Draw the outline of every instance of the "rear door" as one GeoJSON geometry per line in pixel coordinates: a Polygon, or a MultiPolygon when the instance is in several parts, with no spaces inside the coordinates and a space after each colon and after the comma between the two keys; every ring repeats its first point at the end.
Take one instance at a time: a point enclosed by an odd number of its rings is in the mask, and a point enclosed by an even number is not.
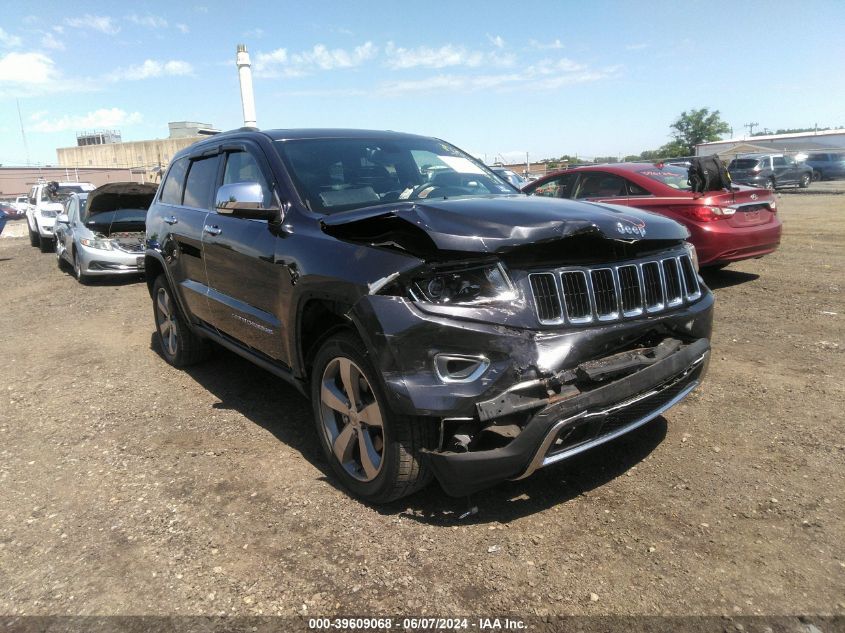
{"type": "Polygon", "coordinates": [[[776,181],[779,185],[794,184],[797,180],[797,168],[794,163],[790,164],[790,161],[786,158],[782,156],[773,156],[772,161],[773,169],[776,181]]]}
{"type": "MultiPolygon", "coordinates": [[[[212,322],[219,331],[275,360],[288,361],[285,351],[283,325],[278,317],[280,294],[290,281],[276,261],[276,247],[280,239],[270,229],[266,220],[246,219],[219,214],[214,209],[205,219],[203,230],[203,249],[209,286],[209,300],[212,311],[212,322]]],[[[221,178],[217,185],[244,182],[259,182],[264,193],[264,204],[269,207],[274,203],[271,172],[261,149],[253,143],[245,141],[225,146],[221,154],[221,178]]]]}
{"type": "Polygon", "coordinates": [[[147,228],[157,231],[148,235],[148,239],[159,241],[169,269],[170,276],[183,303],[195,319],[210,322],[211,316],[207,295],[208,287],[202,251],[202,229],[211,204],[212,192],[219,164],[217,155],[205,157],[182,157],[172,164],[163,183],[156,208],[156,220],[161,222],[159,226],[147,228]]]}

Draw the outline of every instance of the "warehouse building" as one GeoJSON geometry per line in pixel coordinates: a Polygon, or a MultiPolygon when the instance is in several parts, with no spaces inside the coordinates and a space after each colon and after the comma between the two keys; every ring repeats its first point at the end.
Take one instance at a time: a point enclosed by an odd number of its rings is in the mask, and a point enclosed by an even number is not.
{"type": "Polygon", "coordinates": [[[784,134],[777,134],[753,136],[703,143],[696,146],[696,155],[700,156],[714,154],[724,157],[731,157],[736,154],[775,152],[782,153],[796,153],[812,151],[832,151],[845,149],[845,129],[840,129],[784,134]]]}

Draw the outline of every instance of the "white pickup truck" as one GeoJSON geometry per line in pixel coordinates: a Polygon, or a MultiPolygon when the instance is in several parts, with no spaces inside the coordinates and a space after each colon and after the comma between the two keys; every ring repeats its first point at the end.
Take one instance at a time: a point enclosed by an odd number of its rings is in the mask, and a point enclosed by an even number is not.
{"type": "Polygon", "coordinates": [[[54,182],[40,182],[34,185],[30,191],[26,213],[30,242],[32,246],[39,246],[42,252],[49,252],[53,249],[55,219],[63,210],[63,201],[69,194],[87,192],[95,190],[94,184],[83,182],[54,182]]]}

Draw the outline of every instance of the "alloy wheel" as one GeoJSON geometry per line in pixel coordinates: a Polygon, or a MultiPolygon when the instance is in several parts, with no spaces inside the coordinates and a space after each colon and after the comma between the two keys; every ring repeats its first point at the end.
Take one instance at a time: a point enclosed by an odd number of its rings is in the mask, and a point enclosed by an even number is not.
{"type": "Polygon", "coordinates": [[[330,360],[323,373],[320,388],[321,426],[335,457],[349,475],[362,482],[370,482],[376,478],[383,468],[385,442],[382,412],[368,379],[359,367],[350,359],[340,356],[330,360]]]}
{"type": "Polygon", "coordinates": [[[162,344],[170,357],[176,356],[178,349],[178,334],[175,310],[171,298],[165,288],[159,288],[156,298],[156,304],[158,316],[157,323],[162,344]]]}

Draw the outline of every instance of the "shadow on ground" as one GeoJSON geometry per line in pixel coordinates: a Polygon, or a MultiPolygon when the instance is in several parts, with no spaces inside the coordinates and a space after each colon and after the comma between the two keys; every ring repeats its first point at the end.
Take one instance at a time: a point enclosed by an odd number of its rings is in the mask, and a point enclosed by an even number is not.
{"type": "Polygon", "coordinates": [[[701,273],[707,286],[712,290],[716,290],[741,284],[757,280],[760,276],[757,274],[744,272],[728,269],[722,269],[704,268],[701,273]]]}
{"type": "MultiPolygon", "coordinates": [[[[601,486],[624,473],[647,457],[666,437],[667,421],[660,417],[645,426],[614,441],[560,464],[539,471],[525,481],[507,482],[467,498],[448,497],[436,482],[414,495],[373,509],[384,515],[399,515],[427,524],[449,526],[466,523],[506,522],[545,510],[601,486]],[[463,520],[459,517],[471,506],[477,506],[479,511],[463,520]]],[[[330,473],[313,425],[311,404],[295,388],[232,352],[216,346],[210,360],[184,369],[190,376],[220,400],[213,408],[234,410],[271,433],[280,441],[300,452],[302,456],[323,473],[321,478],[344,494],[349,494],[330,473]]],[[[156,335],[151,336],[151,349],[161,356],[156,335]]]]}

